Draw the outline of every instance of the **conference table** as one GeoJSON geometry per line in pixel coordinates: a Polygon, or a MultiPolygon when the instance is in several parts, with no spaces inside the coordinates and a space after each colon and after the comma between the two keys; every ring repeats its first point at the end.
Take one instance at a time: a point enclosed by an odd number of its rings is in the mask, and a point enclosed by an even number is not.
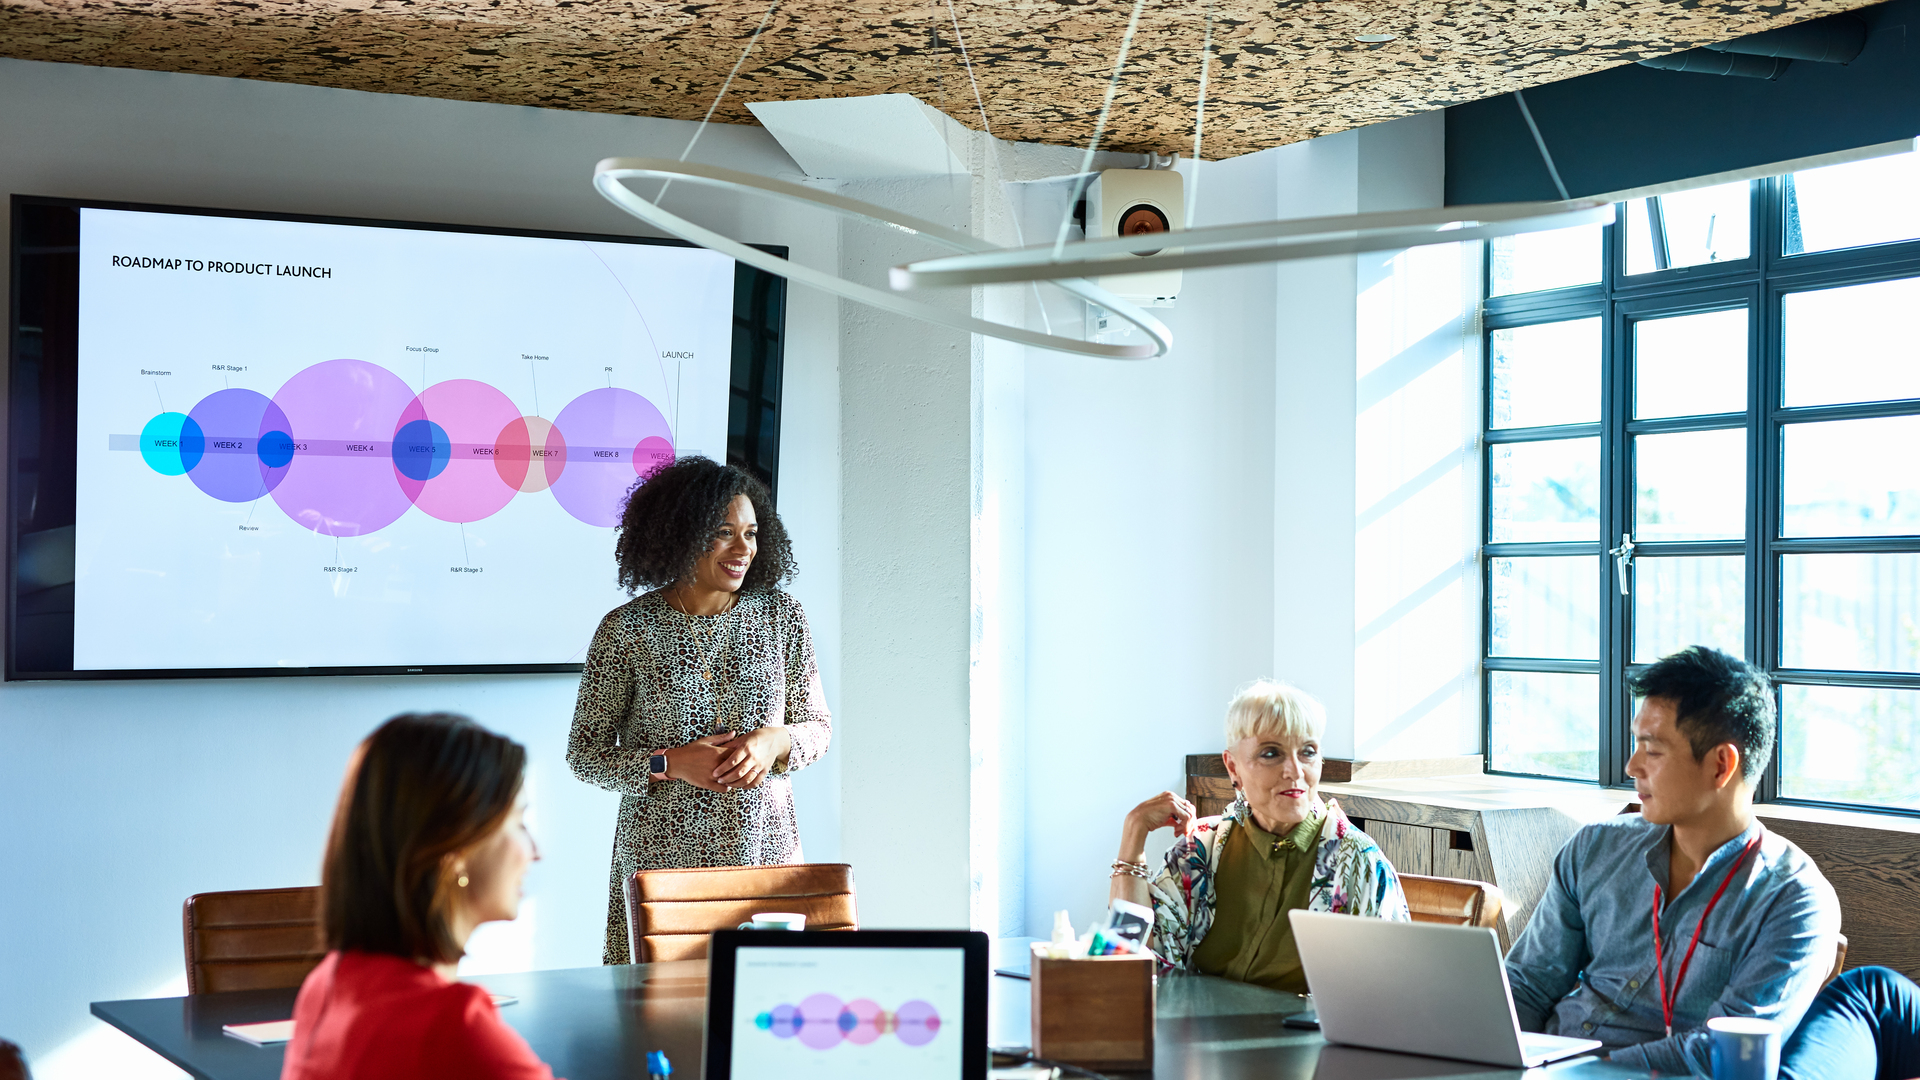
{"type": "MultiPolygon", "coordinates": [[[[1331,1045],[1314,1031],[1284,1027],[1282,1019],[1305,1008],[1303,998],[1209,976],[1173,973],[1159,979],[1156,996],[1156,1053],[1153,1071],[1125,1075],[1173,1080],[1404,1080],[1440,1076],[1466,1080],[1645,1080],[1647,1073],[1587,1059],[1532,1072],[1331,1045]]],[[[707,974],[704,960],[476,976],[465,980],[519,1000],[501,1007],[501,1016],[527,1039],[534,1052],[566,1080],[635,1080],[646,1076],[646,1054],[657,1049],[669,1055],[677,1080],[699,1080],[707,974]]],[[[222,1025],[290,1018],[296,991],[288,989],[93,1003],[91,1012],[191,1074],[206,1080],[277,1080],[284,1056],[284,1046],[257,1047],[222,1033],[222,1025]]],[[[991,979],[989,1039],[993,1046],[1024,1046],[1028,1043],[1030,990],[1026,980],[998,974],[991,979]]]]}

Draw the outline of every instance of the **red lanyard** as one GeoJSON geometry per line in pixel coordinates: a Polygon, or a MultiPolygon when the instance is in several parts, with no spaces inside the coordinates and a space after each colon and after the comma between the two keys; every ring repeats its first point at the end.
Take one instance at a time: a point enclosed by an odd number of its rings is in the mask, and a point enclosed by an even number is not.
{"type": "Polygon", "coordinates": [[[1676,977],[1670,994],[1665,980],[1660,927],[1661,889],[1657,883],[1654,891],[1653,910],[1653,928],[1657,978],[1667,1037],[1673,1036],[1673,1011],[1679,989],[1685,977],[1706,921],[1732,880],[1759,845],[1763,834],[1756,834],[1749,842],[1706,906],[1697,925],[1676,977]]]}

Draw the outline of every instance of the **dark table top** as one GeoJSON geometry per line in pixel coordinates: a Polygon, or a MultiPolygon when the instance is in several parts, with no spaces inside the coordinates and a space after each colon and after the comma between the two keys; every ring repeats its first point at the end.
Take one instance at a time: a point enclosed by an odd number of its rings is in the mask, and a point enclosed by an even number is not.
{"type": "MultiPolygon", "coordinates": [[[[501,1016],[525,1037],[536,1054],[567,1080],[644,1077],[647,1052],[666,1051],[678,1077],[699,1078],[706,980],[704,960],[480,976],[465,980],[520,999],[501,1008],[501,1016]]],[[[1441,1076],[1467,1080],[1518,1080],[1522,1071],[1329,1045],[1315,1032],[1283,1027],[1282,1018],[1305,1007],[1300,997],[1206,976],[1173,975],[1158,982],[1155,1076],[1195,1080],[1404,1080],[1441,1076]]],[[[221,1025],[285,1019],[292,1015],[294,989],[93,1003],[93,1013],[196,1077],[212,1080],[278,1080],[285,1047],[256,1047],[223,1034],[221,1025]]],[[[1028,1043],[1029,982],[997,976],[993,980],[990,1040],[996,1047],[1028,1043]]],[[[1552,1068],[1554,1080],[1642,1080],[1647,1074],[1596,1062],[1552,1068]]]]}

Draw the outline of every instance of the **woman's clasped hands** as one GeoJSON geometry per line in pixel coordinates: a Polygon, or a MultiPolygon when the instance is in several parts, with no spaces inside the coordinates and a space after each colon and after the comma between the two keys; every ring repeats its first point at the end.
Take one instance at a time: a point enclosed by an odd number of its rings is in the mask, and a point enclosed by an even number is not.
{"type": "Polygon", "coordinates": [[[719,793],[760,787],[791,747],[790,735],[782,725],[767,725],[742,734],[722,730],[667,751],[667,776],[702,789],[719,793]]]}

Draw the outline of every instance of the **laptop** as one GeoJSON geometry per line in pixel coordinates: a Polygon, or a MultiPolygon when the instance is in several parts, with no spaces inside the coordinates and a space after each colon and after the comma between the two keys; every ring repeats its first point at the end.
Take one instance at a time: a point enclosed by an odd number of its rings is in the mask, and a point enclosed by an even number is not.
{"type": "Polygon", "coordinates": [[[704,1038],[704,1080],[896,1080],[903,1075],[934,1080],[985,1080],[988,1070],[988,1019],[989,939],[981,932],[884,930],[838,931],[733,930],[713,933],[704,1038]]]}
{"type": "Polygon", "coordinates": [[[1497,937],[1489,928],[1405,922],[1295,910],[1288,912],[1323,1034],[1329,1042],[1516,1068],[1532,1067],[1601,1048],[1600,1041],[1523,1032],[1519,1027],[1497,937]]]}

